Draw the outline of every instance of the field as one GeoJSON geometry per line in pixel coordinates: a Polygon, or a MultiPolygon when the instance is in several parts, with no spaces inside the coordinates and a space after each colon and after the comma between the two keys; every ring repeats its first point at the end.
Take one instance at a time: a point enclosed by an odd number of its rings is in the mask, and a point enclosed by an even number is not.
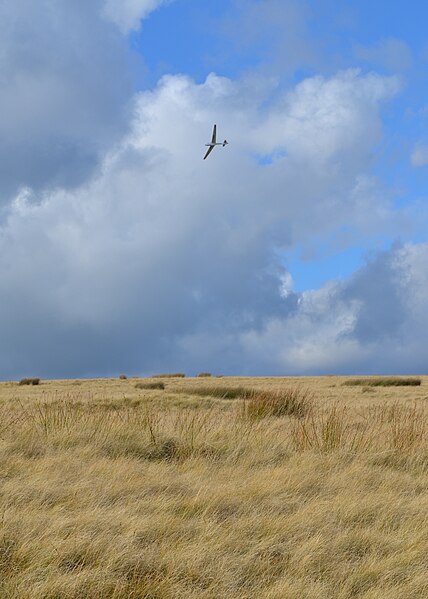
{"type": "Polygon", "coordinates": [[[0,598],[5,599],[80,599],[127,598],[166,599],[331,599],[422,599],[428,596],[428,377],[421,377],[421,386],[348,385],[344,377],[266,378],[205,377],[191,378],[161,378],[150,379],[42,381],[37,385],[0,384],[0,598]]]}

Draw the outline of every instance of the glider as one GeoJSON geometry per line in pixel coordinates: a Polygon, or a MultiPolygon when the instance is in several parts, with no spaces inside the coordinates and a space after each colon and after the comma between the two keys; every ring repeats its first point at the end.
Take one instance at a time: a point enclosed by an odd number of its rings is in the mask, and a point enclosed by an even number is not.
{"type": "Polygon", "coordinates": [[[225,138],[224,142],[216,142],[216,124],[214,124],[212,138],[211,143],[205,144],[205,145],[209,147],[203,159],[205,160],[208,156],[215,146],[223,146],[223,147],[228,144],[228,142],[225,138]]]}

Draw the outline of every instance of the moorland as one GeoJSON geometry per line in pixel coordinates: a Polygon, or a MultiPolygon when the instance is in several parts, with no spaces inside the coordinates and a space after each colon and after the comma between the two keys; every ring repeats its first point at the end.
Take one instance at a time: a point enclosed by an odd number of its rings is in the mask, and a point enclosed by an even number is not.
{"type": "Polygon", "coordinates": [[[329,377],[242,378],[236,377],[184,377],[128,378],[115,379],[40,381],[36,384],[0,383],[0,597],[4,599],[87,599],[122,598],[169,599],[308,599],[415,599],[428,597],[428,377],[412,377],[414,384],[378,382],[373,378],[329,377]]]}

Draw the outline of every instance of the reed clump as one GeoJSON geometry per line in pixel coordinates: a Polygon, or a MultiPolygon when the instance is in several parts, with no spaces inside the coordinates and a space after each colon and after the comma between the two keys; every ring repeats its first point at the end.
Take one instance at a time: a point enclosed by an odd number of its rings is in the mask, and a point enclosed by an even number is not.
{"type": "Polygon", "coordinates": [[[315,414],[311,413],[293,424],[292,431],[293,446],[299,451],[314,450],[321,452],[327,452],[338,450],[350,452],[383,451],[418,451],[427,443],[428,427],[428,411],[420,405],[404,406],[396,403],[389,406],[374,406],[359,414],[358,418],[351,418],[348,407],[335,404],[323,410],[318,410],[315,414]]]}
{"type": "Polygon", "coordinates": [[[311,413],[313,406],[313,396],[312,392],[305,388],[296,386],[277,389],[254,390],[246,394],[243,405],[243,415],[249,418],[258,419],[273,416],[271,417],[293,416],[297,418],[302,418],[311,413]]]}

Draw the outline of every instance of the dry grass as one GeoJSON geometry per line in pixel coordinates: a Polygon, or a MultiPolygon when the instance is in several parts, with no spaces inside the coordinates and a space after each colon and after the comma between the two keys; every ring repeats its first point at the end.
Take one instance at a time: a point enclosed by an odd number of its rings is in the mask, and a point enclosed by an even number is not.
{"type": "Polygon", "coordinates": [[[213,382],[208,395],[190,393],[207,388],[198,378],[168,383],[168,390],[137,389],[118,380],[45,382],[41,388],[28,389],[9,382],[0,385],[0,597],[7,599],[106,599],[111,598],[200,599],[306,599],[421,599],[428,596],[428,550],[427,525],[428,503],[428,398],[423,387],[378,388],[374,394],[361,394],[358,388],[342,386],[343,378],[327,377],[302,379],[231,379],[213,382]],[[311,397],[310,409],[301,414],[265,414],[261,417],[242,418],[243,410],[253,399],[242,399],[243,388],[255,397],[285,397],[289,390],[311,397]],[[235,398],[224,399],[224,390],[237,389],[235,398]]]}
{"type": "Polygon", "coordinates": [[[243,406],[243,415],[248,418],[257,419],[273,416],[277,417],[286,416],[293,416],[301,419],[311,413],[313,405],[313,393],[306,388],[302,388],[298,386],[277,389],[255,390],[246,394],[243,406]]]}

